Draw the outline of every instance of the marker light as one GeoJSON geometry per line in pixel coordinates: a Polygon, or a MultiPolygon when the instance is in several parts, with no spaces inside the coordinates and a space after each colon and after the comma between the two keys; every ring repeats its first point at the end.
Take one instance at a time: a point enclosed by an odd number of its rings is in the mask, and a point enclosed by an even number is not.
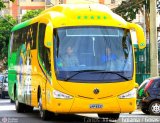
{"type": "Polygon", "coordinates": [[[77,19],[96,19],[94,18],[101,19],[107,19],[107,16],[77,16],[77,19]]]}

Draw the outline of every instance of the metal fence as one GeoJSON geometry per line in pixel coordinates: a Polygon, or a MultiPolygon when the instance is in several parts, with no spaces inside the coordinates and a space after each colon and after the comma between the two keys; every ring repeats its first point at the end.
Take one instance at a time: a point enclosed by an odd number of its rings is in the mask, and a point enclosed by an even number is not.
{"type": "Polygon", "coordinates": [[[135,53],[136,69],[136,82],[139,84],[141,84],[145,79],[150,77],[150,48],[148,44],[145,49],[141,50],[135,47],[135,53]]]}

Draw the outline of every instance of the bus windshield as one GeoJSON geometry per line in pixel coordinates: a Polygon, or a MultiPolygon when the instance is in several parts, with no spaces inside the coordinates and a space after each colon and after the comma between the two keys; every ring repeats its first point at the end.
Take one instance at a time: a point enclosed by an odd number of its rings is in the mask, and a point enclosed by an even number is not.
{"type": "Polygon", "coordinates": [[[56,76],[58,80],[80,82],[121,82],[127,80],[131,80],[133,73],[133,56],[131,38],[129,29],[118,28],[112,27],[88,26],[84,27],[69,27],[54,29],[54,46],[55,70],[56,76]]]}

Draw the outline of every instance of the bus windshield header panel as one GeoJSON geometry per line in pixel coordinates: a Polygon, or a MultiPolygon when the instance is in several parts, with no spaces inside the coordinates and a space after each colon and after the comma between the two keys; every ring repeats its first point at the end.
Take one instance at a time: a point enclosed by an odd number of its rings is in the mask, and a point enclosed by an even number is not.
{"type": "Polygon", "coordinates": [[[55,66],[56,76],[58,80],[66,81],[83,82],[118,82],[127,81],[132,79],[133,71],[133,55],[131,39],[130,33],[127,29],[111,27],[90,26],[88,27],[70,27],[54,29],[54,44],[55,42],[54,48],[55,66]]]}

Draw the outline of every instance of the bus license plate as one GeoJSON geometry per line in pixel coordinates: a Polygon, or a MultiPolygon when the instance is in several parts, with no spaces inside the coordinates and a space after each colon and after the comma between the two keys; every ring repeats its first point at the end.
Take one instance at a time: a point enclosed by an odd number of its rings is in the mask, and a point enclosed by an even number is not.
{"type": "Polygon", "coordinates": [[[91,104],[90,107],[92,109],[96,109],[103,108],[103,105],[101,104],[91,104]]]}

